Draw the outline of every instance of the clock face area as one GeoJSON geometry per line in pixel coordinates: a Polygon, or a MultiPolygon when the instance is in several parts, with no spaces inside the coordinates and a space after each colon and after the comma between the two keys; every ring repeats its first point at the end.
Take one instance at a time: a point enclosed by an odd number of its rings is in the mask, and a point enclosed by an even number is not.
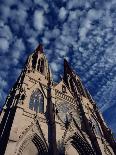
{"type": "Polygon", "coordinates": [[[75,106],[68,102],[64,101],[58,101],[56,107],[57,105],[58,115],[59,117],[64,124],[66,121],[67,120],[70,122],[73,117],[77,123],[80,123],[79,113],[76,106],[75,106]]]}

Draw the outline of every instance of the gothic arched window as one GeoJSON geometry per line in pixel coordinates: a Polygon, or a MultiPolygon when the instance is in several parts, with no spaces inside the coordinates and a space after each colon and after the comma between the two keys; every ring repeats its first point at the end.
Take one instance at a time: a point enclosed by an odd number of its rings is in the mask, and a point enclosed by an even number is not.
{"type": "Polygon", "coordinates": [[[38,56],[37,53],[34,53],[32,57],[32,68],[34,68],[35,70],[37,61],[38,56]]]}
{"type": "Polygon", "coordinates": [[[44,58],[43,60],[42,58],[38,60],[38,64],[37,69],[40,73],[44,73],[44,58]]]}
{"type": "Polygon", "coordinates": [[[37,89],[34,91],[33,92],[30,98],[29,109],[33,110],[37,112],[43,113],[44,111],[44,100],[43,95],[39,89],[37,89]]]}

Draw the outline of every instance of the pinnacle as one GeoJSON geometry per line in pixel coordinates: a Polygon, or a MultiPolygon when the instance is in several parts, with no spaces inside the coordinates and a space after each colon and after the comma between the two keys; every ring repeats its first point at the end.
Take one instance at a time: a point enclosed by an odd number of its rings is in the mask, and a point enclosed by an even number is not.
{"type": "Polygon", "coordinates": [[[43,54],[43,45],[40,43],[36,49],[35,51],[41,54],[42,52],[43,54]]]}
{"type": "Polygon", "coordinates": [[[66,58],[64,58],[64,67],[67,67],[65,66],[69,67],[69,64],[66,58]]]}

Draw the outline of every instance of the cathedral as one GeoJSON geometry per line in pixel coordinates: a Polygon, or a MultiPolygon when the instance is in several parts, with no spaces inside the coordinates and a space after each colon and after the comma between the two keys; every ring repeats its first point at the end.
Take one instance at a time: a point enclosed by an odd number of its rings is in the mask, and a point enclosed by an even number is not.
{"type": "Polygon", "coordinates": [[[116,143],[114,139],[111,131],[106,124],[100,112],[90,94],[87,89],[83,85],[81,80],[77,74],[73,71],[66,60],[64,60],[64,74],[59,83],[55,83],[52,78],[52,74],[41,43],[30,56],[29,56],[21,73],[13,87],[10,91],[7,97],[4,105],[1,112],[0,117],[0,155],[116,155],[116,143]]]}

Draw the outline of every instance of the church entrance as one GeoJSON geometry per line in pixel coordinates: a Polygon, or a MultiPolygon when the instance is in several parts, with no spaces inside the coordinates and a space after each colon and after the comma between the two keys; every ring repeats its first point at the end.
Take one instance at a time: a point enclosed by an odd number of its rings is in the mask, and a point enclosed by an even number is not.
{"type": "Polygon", "coordinates": [[[78,154],[75,154],[76,155],[80,154],[78,155],[95,155],[94,151],[88,142],[83,139],[80,135],[75,133],[73,137],[72,135],[72,138],[71,143],[73,147],[77,150],[78,154]]]}
{"type": "Polygon", "coordinates": [[[38,149],[37,148],[33,142],[30,142],[25,148],[22,153],[22,155],[40,155],[38,153],[38,149]]]}
{"type": "Polygon", "coordinates": [[[41,138],[36,134],[32,135],[34,136],[31,136],[24,140],[24,141],[20,147],[18,152],[17,155],[47,155],[48,151],[47,152],[47,148],[45,144],[41,138]]]}
{"type": "Polygon", "coordinates": [[[77,133],[75,133],[69,140],[67,144],[66,151],[65,150],[65,155],[95,155],[94,151],[88,142],[77,133]]]}
{"type": "Polygon", "coordinates": [[[67,149],[65,153],[65,155],[79,155],[79,154],[75,148],[71,145],[67,148],[67,149]]]}

